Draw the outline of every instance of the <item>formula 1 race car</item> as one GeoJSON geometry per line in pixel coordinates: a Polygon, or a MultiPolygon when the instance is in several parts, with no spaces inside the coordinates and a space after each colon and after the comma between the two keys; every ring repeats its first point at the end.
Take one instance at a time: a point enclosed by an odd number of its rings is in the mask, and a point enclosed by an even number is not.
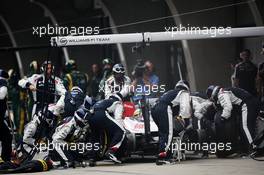
{"type": "MultiPolygon", "coordinates": [[[[125,147],[125,154],[128,158],[134,155],[145,157],[143,156],[156,156],[158,152],[159,145],[159,141],[158,128],[151,116],[151,107],[155,105],[157,98],[146,99],[137,103],[129,102],[123,102],[124,109],[123,118],[124,126],[126,130],[127,143],[125,147]]],[[[187,150],[182,150],[180,147],[181,144],[186,142],[203,142],[206,134],[204,130],[199,130],[192,128],[194,127],[185,129],[180,123],[175,116],[174,125],[174,129],[173,144],[175,145],[175,149],[172,150],[173,158],[179,161],[185,159],[185,151],[187,150]]],[[[107,133],[102,133],[100,139],[101,151],[98,159],[104,159],[104,154],[107,148],[108,143],[107,133]]],[[[190,152],[189,150],[188,154],[193,154],[194,151],[190,152]]]]}
{"type": "MultiPolygon", "coordinates": [[[[145,99],[136,104],[129,102],[124,102],[124,125],[127,132],[126,136],[128,137],[127,151],[129,155],[142,155],[140,156],[148,155],[155,156],[158,151],[159,142],[158,133],[158,128],[151,116],[151,107],[154,106],[157,100],[156,98],[145,99]]],[[[199,152],[205,154],[201,149],[193,150],[186,148],[182,149],[181,147],[182,145],[186,146],[186,145],[191,143],[195,144],[199,143],[203,143],[212,141],[212,137],[214,137],[212,133],[212,123],[207,119],[205,118],[199,122],[201,122],[202,128],[196,127],[198,121],[195,118],[191,119],[191,123],[186,129],[177,117],[174,118],[173,141],[171,149],[173,156],[173,158],[179,161],[185,159],[185,154],[192,155],[199,152]]]]}

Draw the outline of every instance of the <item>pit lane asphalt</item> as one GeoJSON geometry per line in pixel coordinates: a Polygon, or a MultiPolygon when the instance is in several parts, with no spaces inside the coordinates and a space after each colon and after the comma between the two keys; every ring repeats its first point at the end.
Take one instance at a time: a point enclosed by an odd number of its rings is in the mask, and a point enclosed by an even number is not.
{"type": "Polygon", "coordinates": [[[95,175],[155,175],[208,175],[264,175],[264,162],[255,161],[249,158],[218,159],[213,157],[206,159],[197,159],[187,160],[171,165],[166,165],[158,166],[154,163],[155,159],[150,158],[140,159],[139,158],[128,160],[122,165],[114,165],[113,163],[109,162],[102,161],[97,163],[97,166],[93,167],[86,167],[84,168],[80,167],[73,169],[71,168],[67,169],[63,169],[51,170],[47,172],[36,173],[34,174],[57,175],[86,175],[88,174],[95,175]]]}

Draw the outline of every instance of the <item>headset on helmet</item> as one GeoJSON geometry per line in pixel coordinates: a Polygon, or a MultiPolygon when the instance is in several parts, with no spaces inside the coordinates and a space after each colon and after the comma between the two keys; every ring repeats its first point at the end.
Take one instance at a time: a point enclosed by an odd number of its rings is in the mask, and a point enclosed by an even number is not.
{"type": "Polygon", "coordinates": [[[175,90],[177,88],[182,88],[189,91],[189,83],[185,80],[179,80],[175,86],[175,90]]]}
{"type": "Polygon", "coordinates": [[[125,72],[124,66],[121,64],[115,64],[113,67],[112,71],[115,73],[119,73],[124,74],[125,72]]]}
{"type": "Polygon", "coordinates": [[[75,60],[71,59],[65,63],[65,67],[66,71],[70,72],[71,71],[77,69],[77,66],[75,60]]]}
{"type": "Polygon", "coordinates": [[[0,70],[0,77],[3,78],[8,79],[9,77],[8,73],[5,71],[1,69],[0,70]]]}
{"type": "Polygon", "coordinates": [[[73,86],[71,89],[71,91],[80,92],[78,93],[83,93],[82,89],[77,86],[73,86]]]}
{"type": "Polygon", "coordinates": [[[104,58],[106,59],[103,59],[102,64],[104,65],[108,64],[112,65],[113,63],[114,62],[110,59],[108,58],[104,58]]]}
{"type": "Polygon", "coordinates": [[[117,101],[122,101],[123,100],[123,96],[119,93],[117,93],[112,95],[108,98],[119,100],[117,101]]]}
{"type": "Polygon", "coordinates": [[[20,78],[18,74],[14,69],[12,69],[8,70],[9,79],[8,77],[8,79],[9,85],[14,86],[16,87],[17,83],[18,82],[20,78]]]}
{"type": "Polygon", "coordinates": [[[16,73],[14,69],[9,69],[8,72],[9,77],[13,77],[16,73]]]}
{"type": "Polygon", "coordinates": [[[35,60],[33,60],[30,64],[30,70],[35,71],[33,72],[38,72],[39,68],[39,65],[37,61],[35,60]]]}
{"type": "Polygon", "coordinates": [[[76,122],[77,125],[81,127],[83,127],[87,125],[88,123],[88,112],[87,110],[83,108],[79,108],[76,112],[75,110],[74,118],[76,122]]]}
{"type": "Polygon", "coordinates": [[[217,100],[218,93],[221,88],[220,86],[211,85],[207,88],[206,92],[207,96],[210,100],[215,101],[217,100]]]}
{"type": "Polygon", "coordinates": [[[51,61],[44,61],[42,64],[41,69],[40,69],[42,73],[45,73],[46,71],[47,66],[50,64],[52,65],[52,73],[54,71],[54,67],[51,61]]]}

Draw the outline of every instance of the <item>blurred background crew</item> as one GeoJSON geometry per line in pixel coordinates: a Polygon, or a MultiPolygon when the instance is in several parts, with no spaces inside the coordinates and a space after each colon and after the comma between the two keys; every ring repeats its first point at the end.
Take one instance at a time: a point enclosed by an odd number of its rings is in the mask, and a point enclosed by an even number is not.
{"type": "Polygon", "coordinates": [[[240,58],[236,58],[234,61],[230,62],[230,66],[232,74],[230,80],[231,78],[231,86],[234,87],[236,86],[235,82],[236,84],[235,79],[235,69],[236,65],[240,63],[241,61],[242,63],[242,59],[239,57],[240,58]]]}
{"type": "Polygon", "coordinates": [[[102,62],[103,67],[102,78],[100,82],[99,87],[100,99],[104,99],[105,97],[104,98],[105,83],[106,81],[112,74],[113,61],[111,59],[107,58],[105,58],[102,62]]]}
{"type": "MultiPolygon", "coordinates": [[[[33,92],[28,89],[24,89],[22,88],[18,85],[19,77],[16,71],[12,71],[14,70],[12,68],[9,72],[10,78],[9,77],[10,91],[10,99],[14,105],[12,105],[12,108],[14,112],[15,120],[16,127],[19,134],[22,135],[24,130],[24,126],[29,122],[31,121],[32,111],[34,105],[33,92]],[[16,108],[18,108],[18,119],[16,119],[16,108]],[[19,103],[19,107],[14,106],[18,103],[19,103]]],[[[37,61],[33,60],[30,64],[29,67],[29,71],[26,77],[30,77],[35,74],[39,74],[40,72],[40,67],[37,61]]]]}
{"type": "Polygon", "coordinates": [[[11,108],[12,111],[14,116],[14,120],[15,126],[13,127],[17,130],[20,125],[20,123],[19,125],[21,117],[20,114],[20,109],[22,106],[22,104],[20,100],[20,91],[21,89],[18,84],[19,79],[19,75],[17,73],[14,69],[10,69],[8,72],[9,77],[8,82],[8,98],[11,108]]]}
{"type": "MultiPolygon", "coordinates": [[[[259,64],[258,69],[257,84],[257,90],[259,99],[261,100],[262,104],[264,104],[264,62],[263,62],[259,64]]],[[[260,54],[264,55],[264,42],[262,45],[262,49],[260,53],[260,54]]]]}
{"type": "Polygon", "coordinates": [[[35,60],[34,60],[30,63],[29,68],[29,74],[28,72],[27,77],[29,77],[33,75],[34,74],[39,74],[40,72],[40,67],[39,63],[35,60]]]}
{"type": "MultiPolygon", "coordinates": [[[[143,77],[144,85],[149,85],[150,87],[150,89],[152,89],[153,86],[158,86],[159,84],[159,77],[155,74],[155,70],[154,65],[151,61],[147,60],[145,63],[145,67],[146,67],[143,77]]],[[[157,92],[154,92],[151,90],[150,95],[146,96],[149,98],[153,98],[157,96],[157,92]]]]}
{"type": "MultiPolygon", "coordinates": [[[[31,119],[32,113],[31,113],[33,108],[34,102],[33,95],[32,91],[28,90],[27,92],[28,94],[27,103],[27,107],[28,121],[32,120],[31,119]]],[[[29,72],[27,75],[27,77],[31,77],[34,74],[39,74],[40,72],[40,67],[39,63],[35,60],[34,60],[30,63],[29,72]]]]}
{"type": "MultiPolygon", "coordinates": [[[[257,82],[257,88],[258,98],[260,102],[260,117],[264,118],[264,62],[260,63],[258,67],[257,82]]],[[[264,41],[262,44],[262,48],[260,54],[264,55],[264,41]]]]}
{"type": "Polygon", "coordinates": [[[159,86],[159,77],[154,73],[155,71],[153,63],[148,60],[145,63],[142,59],[138,59],[136,64],[132,73],[134,79],[132,83],[132,84],[134,88],[134,100],[136,100],[142,96],[143,95],[147,98],[153,98],[157,97],[158,93],[158,90],[155,92],[154,93],[153,89],[159,89],[158,84],[159,86]]]}
{"type": "Polygon", "coordinates": [[[99,85],[102,78],[102,74],[100,68],[98,64],[93,64],[92,67],[92,72],[90,77],[91,77],[89,85],[89,95],[94,98],[98,98],[99,89],[99,85]]]}
{"type": "Polygon", "coordinates": [[[76,62],[72,59],[67,62],[66,61],[65,67],[65,71],[66,73],[63,78],[63,83],[66,89],[67,90],[71,90],[73,86],[77,86],[81,88],[84,93],[88,92],[87,91],[88,85],[88,81],[89,79],[87,74],[80,72],[77,68],[76,62]]]}
{"type": "Polygon", "coordinates": [[[243,60],[238,64],[236,65],[235,70],[235,76],[234,74],[235,80],[235,87],[238,87],[247,91],[252,95],[255,96],[257,95],[256,88],[256,84],[257,68],[252,61],[251,54],[250,50],[246,49],[244,49],[240,54],[240,58],[243,60]]]}
{"type": "Polygon", "coordinates": [[[5,117],[6,117],[7,103],[8,88],[8,84],[7,80],[9,77],[8,73],[5,71],[1,69],[0,70],[0,134],[0,140],[2,143],[2,148],[1,157],[3,161],[10,161],[12,148],[12,136],[8,127],[7,124],[5,117]]]}
{"type": "Polygon", "coordinates": [[[134,67],[132,74],[133,78],[132,85],[134,88],[133,87],[134,94],[133,99],[136,100],[141,99],[142,97],[142,95],[146,95],[146,93],[144,87],[144,83],[143,79],[144,73],[146,70],[146,65],[145,65],[143,60],[142,59],[138,59],[136,65],[134,67]]]}

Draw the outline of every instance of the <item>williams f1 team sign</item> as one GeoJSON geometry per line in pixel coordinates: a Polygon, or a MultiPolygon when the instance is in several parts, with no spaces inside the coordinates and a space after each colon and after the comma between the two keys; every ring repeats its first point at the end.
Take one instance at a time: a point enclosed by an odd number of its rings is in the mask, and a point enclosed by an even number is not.
{"type": "Polygon", "coordinates": [[[132,34],[117,34],[103,35],[99,35],[79,36],[74,36],[56,37],[52,37],[51,41],[53,46],[65,46],[84,45],[88,45],[103,44],[107,44],[124,43],[137,42],[142,41],[142,33],[134,33],[132,34]]]}
{"type": "Polygon", "coordinates": [[[244,28],[228,28],[228,32],[216,32],[219,30],[189,30],[181,31],[167,30],[164,32],[151,32],[139,33],[117,34],[98,35],[78,36],[60,36],[51,38],[51,46],[66,46],[85,45],[108,44],[125,43],[148,42],[166,41],[185,40],[209,39],[220,38],[246,37],[264,36],[264,27],[246,27],[244,28]]]}

